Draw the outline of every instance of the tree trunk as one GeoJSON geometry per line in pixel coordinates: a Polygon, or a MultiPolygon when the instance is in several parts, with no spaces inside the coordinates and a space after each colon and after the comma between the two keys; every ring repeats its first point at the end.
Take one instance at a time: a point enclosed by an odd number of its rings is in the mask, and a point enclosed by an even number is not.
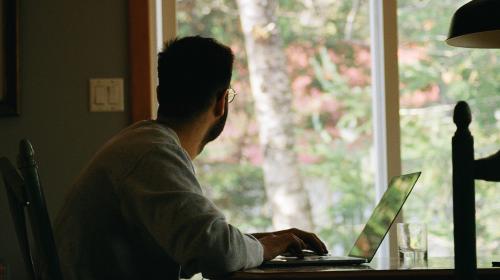
{"type": "Polygon", "coordinates": [[[260,142],[264,155],[263,169],[267,196],[272,206],[273,218],[273,224],[276,229],[295,227],[313,231],[313,227],[310,203],[300,175],[295,148],[295,143],[293,126],[292,97],[290,83],[286,70],[286,58],[284,54],[283,45],[276,22],[275,9],[278,2],[271,0],[237,0],[244,37],[250,75],[250,79],[256,114],[259,125],[259,132],[260,142]]]}

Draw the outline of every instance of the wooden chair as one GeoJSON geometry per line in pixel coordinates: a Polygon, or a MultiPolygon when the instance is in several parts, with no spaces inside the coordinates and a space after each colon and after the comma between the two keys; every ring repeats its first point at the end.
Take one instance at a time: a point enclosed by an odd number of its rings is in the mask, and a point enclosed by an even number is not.
{"type": "Polygon", "coordinates": [[[19,244],[28,273],[32,280],[48,279],[55,280],[62,280],[62,275],[60,271],[59,260],[55,244],[51,225],[46,206],[45,201],[38,174],[37,165],[34,159],[34,151],[31,143],[27,140],[21,140],[19,148],[18,167],[22,175],[21,177],[10,161],[4,157],[0,157],[0,172],[3,176],[11,212],[19,244]],[[27,214],[31,229],[33,244],[30,244],[26,224],[26,218],[25,214],[27,214]]]}
{"type": "Polygon", "coordinates": [[[474,184],[476,179],[481,180],[500,182],[500,151],[488,157],[482,159],[474,160],[474,146],[473,137],[468,127],[472,119],[470,109],[468,105],[464,100],[457,103],[454,111],[453,120],[457,127],[455,134],[452,139],[452,158],[453,180],[453,204],[454,226],[455,268],[457,279],[476,279],[477,262],[476,255],[475,209],[475,188],[474,184]]]}

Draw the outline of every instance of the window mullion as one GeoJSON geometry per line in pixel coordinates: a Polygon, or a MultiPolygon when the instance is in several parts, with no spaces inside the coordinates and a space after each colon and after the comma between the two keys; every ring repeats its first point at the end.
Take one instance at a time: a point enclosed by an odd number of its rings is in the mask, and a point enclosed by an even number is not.
{"type": "MultiPolygon", "coordinates": [[[[372,100],[374,135],[375,165],[376,165],[375,184],[376,202],[380,200],[388,185],[388,179],[401,173],[400,142],[399,115],[399,85],[397,51],[398,46],[397,39],[397,0],[370,0],[371,40],[372,66],[372,100]]],[[[389,232],[389,239],[386,239],[379,249],[378,256],[385,258],[397,255],[397,242],[394,227],[389,232]]],[[[396,222],[402,221],[402,213],[396,218],[396,222]]]]}

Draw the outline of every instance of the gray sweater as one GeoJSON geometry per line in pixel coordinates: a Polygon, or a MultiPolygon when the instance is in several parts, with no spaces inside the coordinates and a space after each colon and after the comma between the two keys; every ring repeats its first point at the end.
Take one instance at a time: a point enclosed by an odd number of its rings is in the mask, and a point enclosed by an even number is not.
{"type": "Polygon", "coordinates": [[[189,276],[199,272],[208,278],[259,265],[263,262],[263,247],[253,236],[244,234],[226,221],[223,215],[210,200],[205,197],[195,175],[192,163],[173,130],[155,121],[143,121],[126,128],[106,144],[94,157],[77,180],[56,220],[54,230],[62,268],[65,279],[179,279],[181,266],[184,275],[189,276]]]}

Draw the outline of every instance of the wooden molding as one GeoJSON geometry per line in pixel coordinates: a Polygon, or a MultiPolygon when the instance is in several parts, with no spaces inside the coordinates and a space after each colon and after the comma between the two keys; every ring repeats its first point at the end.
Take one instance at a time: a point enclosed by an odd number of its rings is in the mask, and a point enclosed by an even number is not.
{"type": "Polygon", "coordinates": [[[152,118],[152,96],[153,90],[152,79],[152,63],[151,50],[154,46],[152,44],[152,31],[150,26],[151,12],[150,6],[152,2],[141,0],[129,0],[129,45],[130,67],[130,83],[131,105],[131,116],[133,122],[152,118]]]}
{"type": "Polygon", "coordinates": [[[162,8],[162,14],[163,18],[162,21],[163,41],[166,41],[175,38],[177,34],[177,28],[176,5],[176,0],[163,0],[161,10],[162,8]]]}
{"type": "MultiPolygon", "coordinates": [[[[397,0],[387,0],[382,2],[383,8],[383,23],[384,57],[385,95],[385,113],[386,127],[387,179],[401,174],[402,169],[401,164],[401,155],[399,105],[399,77],[398,58],[397,53],[398,49],[397,6],[397,0]]],[[[404,210],[401,210],[389,232],[389,237],[390,256],[394,257],[398,257],[398,251],[396,227],[396,223],[403,222],[403,218],[404,210]]]]}

